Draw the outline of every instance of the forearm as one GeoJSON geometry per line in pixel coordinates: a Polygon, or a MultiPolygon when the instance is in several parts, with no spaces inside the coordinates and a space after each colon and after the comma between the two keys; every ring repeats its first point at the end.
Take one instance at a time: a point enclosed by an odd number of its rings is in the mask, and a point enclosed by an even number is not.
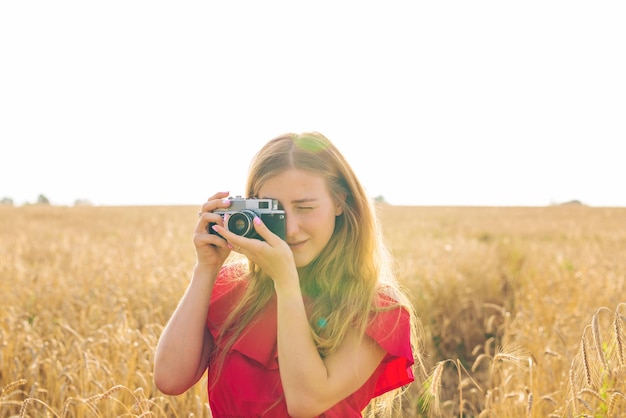
{"type": "Polygon", "coordinates": [[[326,387],[328,376],[328,371],[316,348],[311,332],[301,293],[298,286],[294,286],[290,289],[283,289],[277,290],[278,329],[277,338],[277,346],[280,365],[280,373],[287,403],[291,413],[306,411],[319,407],[320,390],[326,387]]]}
{"type": "Polygon", "coordinates": [[[159,389],[166,393],[182,393],[197,381],[206,365],[206,354],[210,348],[204,346],[210,341],[207,337],[206,320],[210,298],[213,288],[217,271],[204,269],[196,266],[190,283],[183,297],[162,333],[156,349],[154,371],[154,379],[159,389]]]}

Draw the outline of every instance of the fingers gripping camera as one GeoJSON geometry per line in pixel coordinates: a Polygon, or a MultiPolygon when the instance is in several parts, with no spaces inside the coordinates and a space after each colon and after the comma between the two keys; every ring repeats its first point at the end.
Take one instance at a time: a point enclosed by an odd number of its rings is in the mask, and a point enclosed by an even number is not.
{"type": "MultiPolygon", "coordinates": [[[[253,238],[263,240],[261,236],[257,234],[254,228],[253,221],[254,217],[259,216],[268,229],[284,240],[286,232],[285,215],[285,211],[281,207],[278,201],[274,199],[244,198],[239,196],[228,198],[232,201],[228,209],[217,209],[213,212],[220,214],[223,219],[225,215],[229,215],[226,227],[231,232],[237,235],[249,238],[253,238]]],[[[207,231],[212,234],[218,234],[212,229],[213,223],[207,226],[207,231]]]]}

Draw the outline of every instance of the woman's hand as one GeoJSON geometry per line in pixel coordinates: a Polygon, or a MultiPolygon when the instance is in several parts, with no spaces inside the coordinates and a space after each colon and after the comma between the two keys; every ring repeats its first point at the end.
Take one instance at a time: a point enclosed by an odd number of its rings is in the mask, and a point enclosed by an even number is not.
{"type": "Polygon", "coordinates": [[[217,209],[230,207],[230,202],[228,198],[229,192],[219,192],[209,198],[207,202],[203,204],[199,214],[199,218],[194,233],[194,241],[197,257],[197,263],[199,267],[204,267],[212,269],[219,269],[227,258],[230,252],[225,239],[214,233],[208,233],[209,224],[214,223],[223,227],[223,220],[220,214],[212,213],[217,209]]]}
{"type": "Polygon", "coordinates": [[[274,280],[276,287],[284,285],[294,284],[298,284],[298,276],[293,254],[287,243],[275,234],[262,222],[261,217],[254,217],[253,223],[256,233],[262,237],[265,241],[257,239],[252,239],[237,235],[229,231],[221,224],[214,226],[214,230],[222,236],[228,241],[227,246],[244,255],[249,259],[256,264],[274,280]]]}

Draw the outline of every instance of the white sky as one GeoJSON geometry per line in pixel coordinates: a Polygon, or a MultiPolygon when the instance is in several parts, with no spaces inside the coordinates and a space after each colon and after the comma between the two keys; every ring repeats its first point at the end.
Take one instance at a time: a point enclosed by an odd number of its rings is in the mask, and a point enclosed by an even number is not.
{"type": "Polygon", "coordinates": [[[594,206],[626,206],[626,167],[623,148],[626,138],[626,2],[622,1],[345,1],[186,1],[180,2],[116,0],[101,1],[0,1],[0,197],[10,197],[19,205],[43,194],[54,204],[72,204],[81,197],[98,205],[199,204],[219,189],[241,195],[250,158],[264,142],[283,132],[317,130],[329,137],[345,154],[370,194],[399,205],[544,205],[577,199],[594,206]]]}

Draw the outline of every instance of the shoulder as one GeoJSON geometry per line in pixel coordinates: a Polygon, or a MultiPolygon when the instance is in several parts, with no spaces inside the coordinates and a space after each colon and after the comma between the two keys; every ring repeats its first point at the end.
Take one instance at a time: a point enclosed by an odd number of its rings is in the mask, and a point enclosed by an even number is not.
{"type": "Polygon", "coordinates": [[[413,367],[415,360],[412,343],[413,326],[410,308],[404,305],[389,292],[381,291],[376,296],[373,309],[371,313],[370,320],[365,332],[371,338],[385,350],[386,354],[381,365],[382,369],[381,374],[377,380],[375,392],[376,396],[414,381],[413,367]]]}
{"type": "Polygon", "coordinates": [[[381,289],[376,295],[373,308],[370,316],[369,323],[366,329],[366,334],[372,338],[390,354],[403,356],[410,353],[412,326],[413,328],[411,313],[409,308],[401,303],[393,294],[385,289],[381,289]]]}
{"type": "Polygon", "coordinates": [[[409,303],[406,295],[396,286],[388,284],[380,284],[376,290],[375,301],[375,308],[379,309],[405,305],[409,303]]]}

